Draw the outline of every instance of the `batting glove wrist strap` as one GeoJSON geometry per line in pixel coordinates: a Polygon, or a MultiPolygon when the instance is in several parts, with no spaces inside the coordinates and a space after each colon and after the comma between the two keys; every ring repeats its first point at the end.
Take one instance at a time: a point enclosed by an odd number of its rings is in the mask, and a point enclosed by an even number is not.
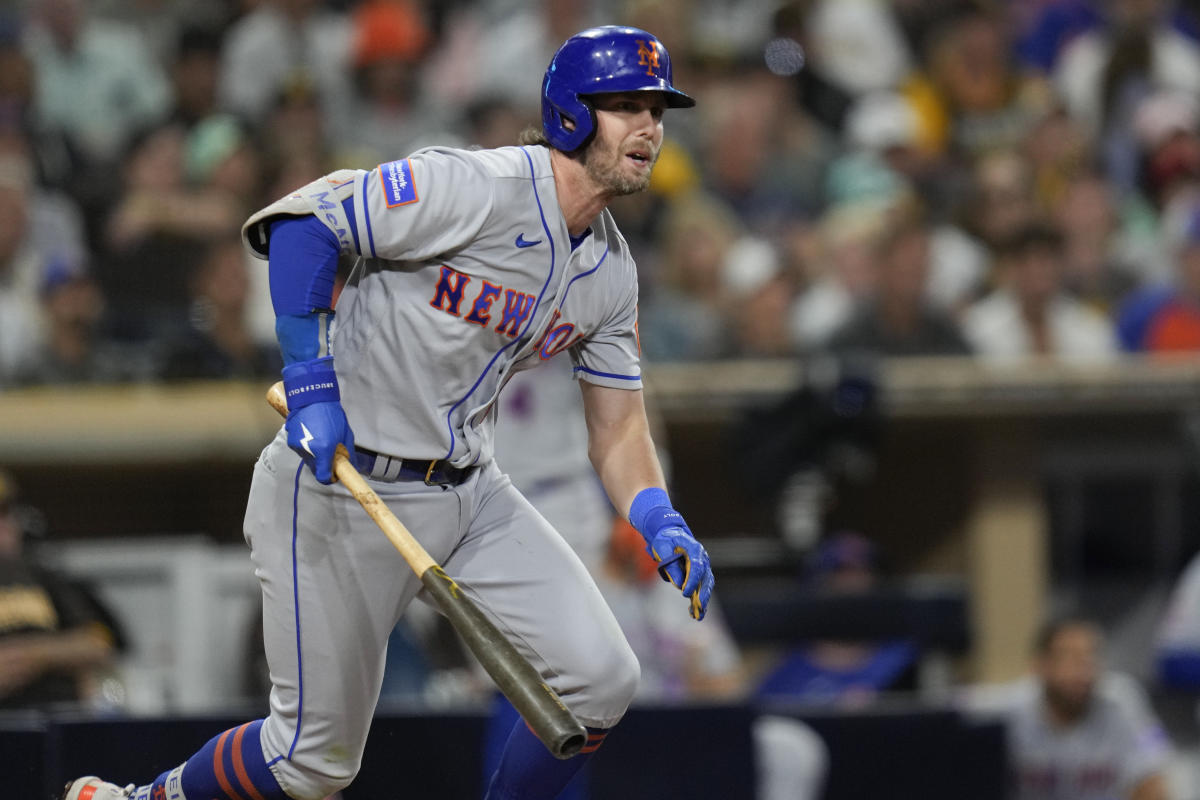
{"type": "Polygon", "coordinates": [[[288,407],[292,411],[320,402],[340,402],[340,394],[332,356],[320,358],[295,363],[284,367],[282,373],[288,407]]]}
{"type": "Polygon", "coordinates": [[[642,489],[636,496],[629,510],[629,521],[641,534],[646,541],[650,542],[659,531],[666,526],[688,528],[682,517],[673,507],[665,490],[655,487],[642,489]]]}

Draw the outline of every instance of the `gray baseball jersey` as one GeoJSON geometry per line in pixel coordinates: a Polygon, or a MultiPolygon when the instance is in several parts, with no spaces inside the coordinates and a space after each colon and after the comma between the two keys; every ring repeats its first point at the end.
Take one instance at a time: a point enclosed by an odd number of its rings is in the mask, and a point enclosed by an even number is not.
{"type": "Polygon", "coordinates": [[[1008,740],[1019,800],[1124,800],[1139,781],[1165,768],[1170,748],[1164,732],[1144,701],[1128,684],[1113,676],[1099,682],[1090,710],[1080,722],[1066,729],[1055,728],[1046,719],[1039,685],[1031,680],[1016,687],[1008,719],[1008,740]]]}
{"type": "Polygon", "coordinates": [[[637,279],[628,248],[607,210],[594,219],[590,235],[574,248],[559,210],[548,148],[513,147],[490,150],[427,149],[369,172],[339,171],[252,216],[245,229],[254,250],[264,256],[267,248],[256,232],[256,223],[280,214],[317,212],[343,243],[343,249],[362,256],[340,298],[333,350],[346,413],[358,443],[378,452],[409,458],[445,458],[458,467],[487,462],[493,456],[492,431],[497,393],[511,374],[568,351],[576,377],[605,386],[634,389],[641,386],[636,333],[637,279]],[[339,203],[353,197],[354,230],[339,203]]]}
{"type": "MultiPolygon", "coordinates": [[[[358,446],[406,459],[449,459],[457,466],[478,466],[460,486],[430,486],[373,472],[372,487],[448,573],[524,654],[584,724],[605,729],[618,721],[634,692],[639,667],[615,620],[578,557],[492,462],[497,395],[513,373],[567,352],[574,377],[612,388],[641,388],[636,331],[636,275],[627,247],[607,211],[597,216],[584,240],[572,242],[559,208],[548,149],[515,147],[486,151],[429,149],[370,171],[341,171],[322,178],[252,216],[243,232],[259,257],[269,254],[268,222],[273,216],[314,214],[336,234],[343,252],[361,256],[339,300],[332,349],[346,413],[358,446]]],[[[271,713],[261,730],[265,756],[282,787],[294,796],[316,796],[331,778],[354,775],[380,689],[387,635],[422,585],[341,484],[322,486],[289,448],[282,430],[256,465],[245,525],[264,599],[264,640],[272,678],[271,713]]]]}

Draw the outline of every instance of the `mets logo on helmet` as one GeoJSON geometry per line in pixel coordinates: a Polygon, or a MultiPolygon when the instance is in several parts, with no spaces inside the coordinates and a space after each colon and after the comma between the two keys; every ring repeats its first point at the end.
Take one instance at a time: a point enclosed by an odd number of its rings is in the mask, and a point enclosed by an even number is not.
{"type": "Polygon", "coordinates": [[[636,41],[638,45],[638,53],[639,59],[638,64],[647,67],[646,74],[652,76],[656,75],[655,70],[660,68],[659,54],[657,46],[657,43],[649,44],[644,40],[638,39],[636,41]]]}

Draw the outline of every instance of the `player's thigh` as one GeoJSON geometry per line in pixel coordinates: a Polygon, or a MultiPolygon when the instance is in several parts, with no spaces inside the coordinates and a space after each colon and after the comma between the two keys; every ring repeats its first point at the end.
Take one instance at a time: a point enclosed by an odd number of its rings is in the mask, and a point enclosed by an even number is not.
{"type": "MultiPolygon", "coordinates": [[[[276,439],[256,467],[245,525],[263,595],[264,644],[271,675],[271,716],[263,732],[270,750],[302,765],[307,757],[326,760],[331,771],[355,771],[381,685],[386,641],[402,610],[421,587],[418,579],[366,513],[341,486],[321,486],[286,446],[276,439]],[[329,744],[336,744],[342,763],[328,763],[329,744]]],[[[455,496],[414,484],[376,485],[375,489],[397,514],[423,520],[457,516],[459,504],[455,496]]],[[[434,553],[448,553],[457,534],[453,525],[429,545],[434,553]]]]}
{"type": "Polygon", "coordinates": [[[617,623],[584,565],[562,538],[494,467],[486,467],[473,501],[469,532],[445,564],[447,569],[586,724],[607,728],[619,719],[632,696],[638,677],[638,665],[617,623]]]}

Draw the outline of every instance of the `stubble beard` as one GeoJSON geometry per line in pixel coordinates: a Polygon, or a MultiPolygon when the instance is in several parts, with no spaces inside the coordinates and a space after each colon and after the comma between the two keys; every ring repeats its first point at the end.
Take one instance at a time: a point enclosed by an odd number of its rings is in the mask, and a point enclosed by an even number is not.
{"type": "Polygon", "coordinates": [[[591,180],[613,196],[626,196],[643,191],[648,188],[654,164],[658,157],[658,152],[654,153],[649,169],[639,175],[628,175],[623,170],[625,158],[619,147],[597,137],[582,153],[581,162],[591,180]]]}
{"type": "Polygon", "coordinates": [[[1044,689],[1044,698],[1047,704],[1061,720],[1071,723],[1075,723],[1088,713],[1090,708],[1094,691],[1090,691],[1081,696],[1076,693],[1063,691],[1047,686],[1044,689]]]}

